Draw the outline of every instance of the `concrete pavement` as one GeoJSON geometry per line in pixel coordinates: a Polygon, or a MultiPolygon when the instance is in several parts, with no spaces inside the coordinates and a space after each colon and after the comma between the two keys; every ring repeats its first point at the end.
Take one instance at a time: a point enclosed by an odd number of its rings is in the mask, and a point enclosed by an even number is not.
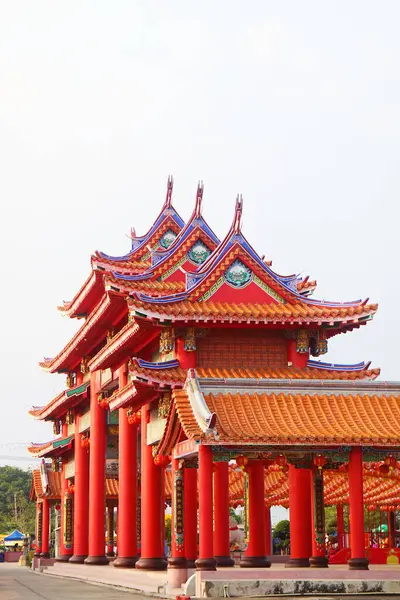
{"type": "Polygon", "coordinates": [[[147,597],[145,596],[124,591],[120,591],[104,586],[93,585],[80,581],[70,580],[47,576],[40,574],[34,573],[25,567],[20,567],[16,564],[0,563],[0,600],[128,600],[129,597],[135,600],[140,600],[147,597]]]}

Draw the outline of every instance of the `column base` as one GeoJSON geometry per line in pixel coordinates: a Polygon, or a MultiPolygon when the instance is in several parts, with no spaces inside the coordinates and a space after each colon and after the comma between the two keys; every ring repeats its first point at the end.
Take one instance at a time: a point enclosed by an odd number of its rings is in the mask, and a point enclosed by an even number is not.
{"type": "Polygon", "coordinates": [[[71,554],[62,554],[64,555],[60,555],[57,559],[56,557],[56,562],[69,562],[69,561],[72,556],[71,554]]]}
{"type": "Polygon", "coordinates": [[[50,556],[49,552],[41,552],[40,554],[40,558],[50,558],[50,556]]]}
{"type": "Polygon", "coordinates": [[[135,566],[136,569],[149,570],[161,571],[167,569],[167,561],[163,558],[158,558],[160,557],[154,558],[140,557],[135,566]]]}
{"type": "Polygon", "coordinates": [[[107,565],[110,563],[105,555],[94,556],[90,556],[90,555],[84,560],[84,564],[91,565],[107,565]]]}
{"type": "Polygon", "coordinates": [[[286,568],[305,568],[310,567],[310,562],[309,558],[290,558],[288,562],[284,564],[286,568]]]}
{"type": "Polygon", "coordinates": [[[197,570],[202,571],[216,571],[216,567],[217,563],[215,559],[213,558],[198,558],[195,562],[195,566],[197,570]]]}
{"type": "Polygon", "coordinates": [[[264,556],[254,556],[256,557],[248,556],[244,556],[241,560],[239,564],[240,568],[267,568],[271,567],[270,561],[264,556]]]}
{"type": "Polygon", "coordinates": [[[83,564],[85,560],[87,557],[87,555],[77,555],[73,554],[69,559],[69,561],[70,563],[83,564]]]}
{"type": "Polygon", "coordinates": [[[348,562],[348,566],[350,570],[369,570],[369,561],[368,559],[364,557],[365,558],[350,558],[348,562]]]}
{"type": "Polygon", "coordinates": [[[218,567],[231,567],[235,564],[233,559],[229,556],[214,556],[215,559],[218,567]]]}
{"type": "Polygon", "coordinates": [[[309,559],[310,567],[313,568],[328,568],[328,560],[326,556],[313,556],[309,559]]]}
{"type": "Polygon", "coordinates": [[[33,558],[39,558],[40,556],[40,552],[35,552],[33,556],[35,557],[33,558]]]}
{"type": "Polygon", "coordinates": [[[121,568],[134,568],[137,562],[139,557],[138,556],[132,557],[120,557],[118,556],[112,563],[114,567],[121,568]]]}
{"type": "Polygon", "coordinates": [[[195,565],[196,559],[187,559],[187,568],[190,569],[195,569],[196,567],[196,563],[195,565]]]}
{"type": "Polygon", "coordinates": [[[110,552],[112,551],[108,552],[106,552],[106,556],[110,558],[115,557],[115,553],[114,551],[110,552]]]}
{"type": "Polygon", "coordinates": [[[171,569],[187,569],[187,559],[184,557],[172,557],[168,559],[168,568],[171,569]]]}

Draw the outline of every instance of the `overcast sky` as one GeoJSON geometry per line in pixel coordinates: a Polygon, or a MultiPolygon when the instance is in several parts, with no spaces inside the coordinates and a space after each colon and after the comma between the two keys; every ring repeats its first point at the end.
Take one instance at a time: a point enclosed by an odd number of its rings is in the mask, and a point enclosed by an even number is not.
{"type": "Polygon", "coordinates": [[[204,216],[221,238],[231,223],[236,193],[244,196],[244,233],[259,253],[273,260],[273,268],[283,274],[299,272],[318,278],[317,298],[342,301],[368,297],[380,303],[379,315],[363,329],[331,340],[327,360],[351,363],[366,359],[381,367],[383,379],[400,379],[398,366],[399,330],[398,277],[400,86],[400,4],[395,1],[236,1],[232,0],[174,1],[0,1],[0,168],[2,287],[0,299],[2,320],[0,351],[2,416],[0,423],[0,464],[9,461],[1,456],[24,456],[26,443],[50,439],[51,426],[34,422],[26,413],[31,406],[45,404],[65,385],[65,377],[42,373],[37,364],[43,356],[54,357],[75,331],[79,323],[60,316],[55,307],[73,296],[90,273],[90,254],[97,248],[114,255],[129,251],[127,235],[132,224],[141,235],[152,223],[164,199],[167,175],[174,174],[174,205],[185,219],[192,211],[198,179],[204,179],[204,216]]]}

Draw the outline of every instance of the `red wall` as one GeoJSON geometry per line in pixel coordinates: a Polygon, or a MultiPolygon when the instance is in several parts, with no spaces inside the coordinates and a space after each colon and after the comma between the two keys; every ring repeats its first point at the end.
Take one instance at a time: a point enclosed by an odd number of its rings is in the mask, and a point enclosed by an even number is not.
{"type": "Polygon", "coordinates": [[[287,366],[287,340],[283,336],[282,332],[272,332],[240,329],[228,330],[210,329],[206,337],[197,339],[197,366],[212,367],[265,367],[269,366],[276,367],[282,367],[287,366]]]}

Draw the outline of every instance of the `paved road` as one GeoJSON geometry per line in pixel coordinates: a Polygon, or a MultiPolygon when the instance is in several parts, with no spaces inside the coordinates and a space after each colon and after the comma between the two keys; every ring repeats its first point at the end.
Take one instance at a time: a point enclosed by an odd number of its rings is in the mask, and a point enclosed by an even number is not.
{"type": "Polygon", "coordinates": [[[122,591],[118,591],[108,587],[89,584],[82,582],[69,580],[33,573],[27,568],[18,566],[14,564],[0,563],[0,600],[128,600],[129,597],[133,600],[140,600],[147,597],[122,591]]]}

